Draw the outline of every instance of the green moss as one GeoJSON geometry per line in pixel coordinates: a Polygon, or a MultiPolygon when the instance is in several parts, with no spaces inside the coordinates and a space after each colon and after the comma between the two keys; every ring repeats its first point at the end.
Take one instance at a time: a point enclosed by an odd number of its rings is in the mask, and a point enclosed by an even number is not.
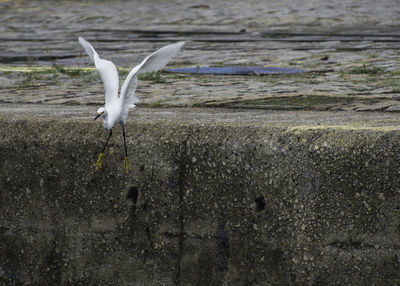
{"type": "Polygon", "coordinates": [[[151,81],[153,83],[164,83],[166,82],[165,78],[161,77],[160,73],[158,72],[149,72],[151,73],[147,73],[139,74],[138,77],[139,80],[147,81],[151,81]]]}
{"type": "Polygon", "coordinates": [[[105,19],[107,17],[100,15],[89,15],[85,17],[81,20],[86,21],[97,20],[101,19],[105,19]]]}
{"type": "Polygon", "coordinates": [[[85,70],[78,68],[69,67],[65,67],[61,65],[58,65],[54,63],[52,66],[52,70],[57,72],[71,76],[79,76],[84,75],[90,73],[90,71],[85,70]]]}
{"type": "Polygon", "coordinates": [[[363,65],[360,67],[353,68],[348,71],[348,73],[353,74],[360,74],[375,75],[382,74],[385,72],[383,68],[377,67],[367,67],[364,62],[363,65]]]}
{"type": "Polygon", "coordinates": [[[393,76],[400,76],[400,71],[392,71],[389,73],[393,76]]]}
{"type": "Polygon", "coordinates": [[[68,101],[61,104],[71,106],[77,106],[82,104],[78,101],[74,100],[72,100],[68,101]]]}
{"type": "Polygon", "coordinates": [[[194,66],[196,65],[196,62],[191,61],[187,60],[186,60],[182,60],[184,61],[180,61],[178,62],[172,61],[168,63],[168,67],[172,67],[170,66],[177,67],[194,66]]]}
{"type": "Polygon", "coordinates": [[[34,79],[32,73],[26,73],[24,78],[18,85],[19,88],[26,88],[35,87],[37,86],[34,81],[34,79]]]}
{"type": "Polygon", "coordinates": [[[33,71],[25,73],[24,72],[24,77],[22,81],[19,83],[18,87],[21,88],[27,88],[36,87],[40,85],[38,84],[44,81],[50,81],[54,84],[58,84],[58,74],[54,71],[50,73],[46,71],[40,70],[38,71],[33,71]]]}
{"type": "Polygon", "coordinates": [[[394,93],[400,93],[400,88],[393,88],[391,92],[394,93]]]}
{"type": "Polygon", "coordinates": [[[253,106],[262,105],[286,106],[305,107],[310,107],[319,105],[342,104],[348,104],[354,102],[365,101],[368,99],[361,99],[346,97],[317,96],[291,96],[289,97],[283,97],[262,99],[252,100],[245,100],[241,101],[242,104],[249,105],[255,105],[253,106]]]}
{"type": "Polygon", "coordinates": [[[283,74],[265,75],[261,76],[257,75],[251,76],[247,76],[249,79],[260,82],[270,84],[277,84],[281,85],[285,81],[290,83],[288,84],[296,84],[300,83],[311,84],[319,84],[322,82],[326,72],[322,71],[313,71],[309,72],[294,74],[283,74]]]}
{"type": "Polygon", "coordinates": [[[148,107],[153,108],[163,107],[164,105],[164,101],[160,100],[153,102],[149,104],[148,103],[148,107]]]}
{"type": "Polygon", "coordinates": [[[90,74],[84,75],[82,79],[80,80],[83,82],[87,83],[94,82],[99,80],[99,76],[96,74],[92,73],[90,74]]]}
{"type": "Polygon", "coordinates": [[[400,82],[398,78],[387,78],[377,81],[376,86],[377,87],[398,87],[400,86],[400,82]]]}
{"type": "Polygon", "coordinates": [[[120,78],[121,78],[125,77],[129,74],[130,70],[123,68],[118,68],[118,73],[120,78]]]}
{"type": "Polygon", "coordinates": [[[86,82],[90,82],[94,81],[98,79],[98,75],[93,73],[93,69],[66,67],[58,64],[54,64],[49,67],[39,68],[35,68],[31,67],[17,70],[6,70],[9,72],[20,72],[23,78],[17,87],[22,88],[38,87],[40,84],[55,85],[60,83],[59,79],[66,76],[72,78],[79,78],[80,81],[86,82]]]}

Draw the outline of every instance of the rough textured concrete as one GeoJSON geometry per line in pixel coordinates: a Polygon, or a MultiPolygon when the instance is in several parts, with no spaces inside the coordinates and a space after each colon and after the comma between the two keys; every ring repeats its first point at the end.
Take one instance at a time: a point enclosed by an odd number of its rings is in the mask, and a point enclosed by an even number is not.
{"type": "MultiPolygon", "coordinates": [[[[132,174],[125,175],[122,169],[123,155],[122,139],[117,129],[104,160],[104,167],[96,173],[93,167],[106,133],[98,123],[85,118],[88,114],[62,120],[50,115],[34,118],[20,117],[10,120],[3,115],[0,119],[3,130],[0,142],[1,163],[0,198],[0,280],[3,285],[106,285],[394,285],[400,282],[400,208],[400,184],[399,167],[400,136],[395,126],[377,126],[373,113],[364,114],[364,128],[350,127],[343,122],[342,129],[333,117],[318,128],[304,126],[292,119],[288,127],[270,124],[256,126],[250,122],[239,123],[227,120],[213,124],[181,120],[173,116],[165,121],[162,111],[151,116],[162,120],[149,121],[144,118],[129,122],[128,137],[130,155],[134,162],[132,174]]],[[[195,117],[195,111],[190,111],[189,119],[195,117]]],[[[196,110],[204,116],[208,110],[196,110]]],[[[227,118],[236,115],[228,111],[227,118]]]]}

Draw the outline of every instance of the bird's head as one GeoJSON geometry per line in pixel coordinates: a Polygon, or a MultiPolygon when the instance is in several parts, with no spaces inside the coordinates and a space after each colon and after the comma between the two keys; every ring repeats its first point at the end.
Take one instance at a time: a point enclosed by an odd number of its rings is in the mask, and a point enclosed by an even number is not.
{"type": "Polygon", "coordinates": [[[97,111],[97,114],[95,118],[93,119],[95,120],[99,118],[99,117],[103,117],[103,119],[106,117],[107,113],[104,107],[100,107],[97,111]]]}

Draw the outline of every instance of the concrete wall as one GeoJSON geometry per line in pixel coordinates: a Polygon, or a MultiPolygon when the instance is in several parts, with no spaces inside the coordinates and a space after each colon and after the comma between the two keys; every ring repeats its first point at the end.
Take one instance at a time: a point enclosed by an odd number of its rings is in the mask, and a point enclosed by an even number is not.
{"type": "Polygon", "coordinates": [[[154,123],[132,123],[127,131],[130,157],[133,162],[133,172],[127,176],[123,170],[123,144],[120,128],[116,127],[100,171],[94,172],[94,164],[108,134],[97,124],[80,120],[11,120],[2,118],[1,123],[0,145],[0,285],[395,285],[400,282],[400,135],[398,131],[336,129],[313,130],[214,124],[154,123]]]}

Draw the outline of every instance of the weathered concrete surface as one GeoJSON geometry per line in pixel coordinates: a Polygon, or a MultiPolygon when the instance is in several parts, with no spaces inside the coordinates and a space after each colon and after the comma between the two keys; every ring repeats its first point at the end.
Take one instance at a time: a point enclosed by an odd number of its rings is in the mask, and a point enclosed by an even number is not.
{"type": "Polygon", "coordinates": [[[122,170],[123,154],[122,138],[116,129],[100,171],[94,172],[94,164],[107,134],[99,123],[91,121],[89,109],[77,107],[76,113],[59,113],[63,108],[41,112],[33,105],[32,114],[14,112],[13,106],[5,106],[0,116],[2,128],[0,143],[1,164],[0,197],[0,280],[3,285],[295,285],[393,285],[400,283],[400,175],[400,150],[399,119],[395,114],[369,113],[354,113],[353,126],[349,113],[341,112],[322,117],[323,112],[306,112],[297,120],[298,112],[274,112],[189,109],[142,109],[129,121],[128,138],[130,156],[133,161],[133,172],[126,176],[122,170]],[[322,122],[313,123],[315,118],[324,118],[322,122]]]}

